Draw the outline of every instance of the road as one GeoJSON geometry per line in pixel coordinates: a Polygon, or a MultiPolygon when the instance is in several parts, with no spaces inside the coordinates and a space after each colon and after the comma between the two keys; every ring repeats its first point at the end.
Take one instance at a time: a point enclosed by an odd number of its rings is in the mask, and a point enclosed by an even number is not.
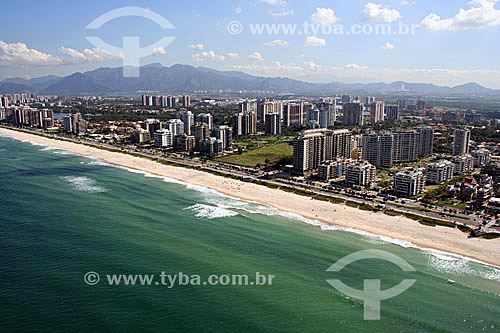
{"type": "MultiPolygon", "coordinates": [[[[402,213],[406,213],[464,225],[471,227],[478,227],[481,223],[480,219],[475,220],[471,217],[466,216],[462,217],[452,216],[443,217],[441,211],[423,211],[422,208],[418,209],[415,202],[415,208],[410,207],[377,198],[371,198],[367,199],[340,193],[334,193],[309,185],[282,179],[278,180],[259,179],[261,182],[278,186],[285,186],[300,190],[305,190],[313,194],[317,194],[337,199],[352,201],[357,203],[370,205],[377,204],[385,205],[386,208],[402,213]]],[[[163,161],[196,168],[202,170],[217,172],[228,175],[241,177],[249,179],[258,179],[255,175],[247,173],[243,171],[231,169],[223,165],[212,162],[203,162],[185,158],[180,158],[143,152],[135,148],[118,146],[82,138],[77,139],[59,136],[54,134],[48,134],[38,130],[24,130],[24,131],[51,138],[62,139],[72,142],[77,143],[96,146],[103,148],[126,153],[139,155],[149,159],[158,159],[163,161]]],[[[17,128],[10,128],[17,130],[17,128]]]]}

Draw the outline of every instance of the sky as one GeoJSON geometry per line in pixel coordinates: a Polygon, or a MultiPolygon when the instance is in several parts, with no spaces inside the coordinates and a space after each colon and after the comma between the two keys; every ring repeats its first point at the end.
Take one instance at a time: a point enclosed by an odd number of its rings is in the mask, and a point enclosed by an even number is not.
{"type": "Polygon", "coordinates": [[[386,82],[401,81],[430,83],[452,86],[474,81],[488,87],[500,89],[500,64],[499,60],[500,6],[495,0],[367,0],[222,0],[200,1],[141,0],[31,1],[0,1],[0,79],[11,77],[30,78],[53,74],[62,76],[103,67],[117,67],[122,65],[128,53],[115,49],[123,47],[124,37],[139,37],[141,48],[153,45],[165,37],[176,37],[169,45],[152,48],[148,54],[140,59],[140,64],[159,63],[164,65],[183,64],[208,67],[223,70],[237,70],[260,76],[284,76],[311,82],[386,82]],[[126,11],[132,15],[115,18],[104,23],[97,29],[85,29],[89,24],[104,14],[124,7],[136,7],[126,11]],[[113,48],[106,48],[91,42],[85,37],[98,37],[113,48]],[[154,13],[171,23],[169,27],[150,19],[154,13]]]}

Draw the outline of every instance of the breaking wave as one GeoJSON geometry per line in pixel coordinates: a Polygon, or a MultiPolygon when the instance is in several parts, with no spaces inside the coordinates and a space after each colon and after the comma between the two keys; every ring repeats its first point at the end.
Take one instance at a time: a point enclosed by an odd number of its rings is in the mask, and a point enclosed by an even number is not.
{"type": "Polygon", "coordinates": [[[65,176],[61,178],[73,185],[76,190],[89,193],[99,193],[108,191],[106,189],[102,187],[97,185],[95,180],[89,178],[84,176],[65,176]]]}

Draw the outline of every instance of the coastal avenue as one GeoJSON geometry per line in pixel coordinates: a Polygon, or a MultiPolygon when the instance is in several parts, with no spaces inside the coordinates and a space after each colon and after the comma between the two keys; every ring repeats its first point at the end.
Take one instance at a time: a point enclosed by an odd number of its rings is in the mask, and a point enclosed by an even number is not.
{"type": "MultiPolygon", "coordinates": [[[[263,179],[259,179],[260,182],[277,186],[286,186],[298,190],[305,190],[314,195],[320,195],[345,200],[362,204],[371,205],[376,202],[388,209],[401,213],[406,213],[447,222],[453,222],[460,225],[464,225],[476,228],[481,227],[481,221],[479,217],[475,216],[468,216],[460,217],[455,215],[451,216],[444,216],[442,211],[424,209],[417,206],[414,208],[410,206],[388,202],[378,198],[372,199],[364,199],[357,196],[331,192],[319,189],[313,186],[297,183],[263,179]]],[[[255,180],[258,178],[253,175],[240,170],[234,170],[227,167],[225,165],[212,162],[206,163],[185,159],[154,155],[133,149],[88,140],[76,139],[46,134],[42,131],[34,130],[22,130],[30,133],[56,139],[82,144],[101,147],[102,148],[119,152],[139,155],[145,158],[158,160],[190,167],[198,168],[202,170],[220,173],[229,176],[235,176],[250,180],[255,180]]],[[[497,232],[488,225],[481,230],[487,232],[497,232]]],[[[18,128],[3,126],[10,129],[19,130],[18,128]]]]}

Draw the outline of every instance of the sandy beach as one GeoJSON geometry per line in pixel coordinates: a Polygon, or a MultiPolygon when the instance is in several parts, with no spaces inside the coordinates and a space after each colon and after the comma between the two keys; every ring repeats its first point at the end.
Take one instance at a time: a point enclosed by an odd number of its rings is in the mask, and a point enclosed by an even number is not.
{"type": "Polygon", "coordinates": [[[380,212],[375,213],[352,208],[342,204],[334,204],[322,201],[313,200],[302,196],[266,187],[217,176],[200,171],[164,165],[148,160],[124,154],[100,150],[79,144],[51,139],[29,134],[0,128],[0,135],[8,136],[66,150],[75,153],[98,158],[105,162],[116,165],[174,179],[192,184],[204,186],[237,198],[256,202],[273,207],[282,211],[300,215],[308,219],[347,229],[351,228],[384,237],[410,242],[416,246],[423,248],[430,248],[468,257],[500,267],[500,240],[468,239],[466,234],[458,230],[445,227],[430,227],[424,226],[415,221],[402,217],[391,217],[380,212]]]}

